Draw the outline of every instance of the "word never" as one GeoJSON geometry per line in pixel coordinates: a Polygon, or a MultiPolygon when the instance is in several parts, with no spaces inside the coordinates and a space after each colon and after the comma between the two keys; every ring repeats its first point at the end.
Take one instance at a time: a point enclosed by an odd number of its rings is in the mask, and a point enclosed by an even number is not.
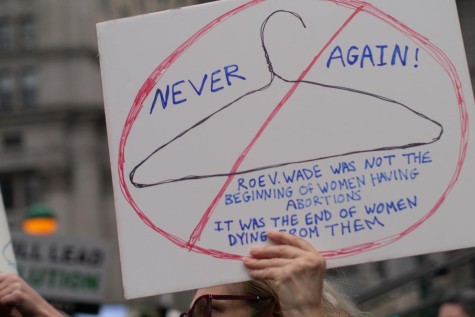
{"type": "Polygon", "coordinates": [[[192,90],[197,96],[201,96],[204,90],[205,86],[208,86],[211,93],[215,93],[225,88],[221,82],[223,78],[221,77],[224,72],[224,76],[227,86],[232,86],[231,77],[243,80],[247,79],[237,73],[239,69],[238,65],[232,64],[233,65],[224,66],[223,71],[219,69],[212,72],[209,77],[208,74],[204,74],[200,83],[194,82],[191,80],[180,80],[170,85],[166,85],[165,93],[159,88],[157,88],[155,94],[150,110],[150,114],[152,114],[159,96],[163,110],[167,108],[170,97],[170,91],[171,93],[171,100],[174,105],[177,105],[186,102],[188,99],[182,95],[184,95],[182,88],[188,86],[183,86],[186,82],[191,86],[192,90]],[[211,79],[208,81],[208,77],[211,79]]]}

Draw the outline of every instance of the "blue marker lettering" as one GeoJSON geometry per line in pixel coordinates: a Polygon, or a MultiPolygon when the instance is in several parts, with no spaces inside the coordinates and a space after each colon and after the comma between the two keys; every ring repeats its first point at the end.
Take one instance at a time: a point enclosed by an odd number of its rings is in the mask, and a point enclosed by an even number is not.
{"type": "Polygon", "coordinates": [[[225,66],[224,69],[227,85],[230,86],[232,85],[230,78],[231,77],[233,77],[238,78],[242,80],[246,80],[246,78],[237,74],[235,74],[239,69],[239,67],[237,65],[233,64],[234,65],[225,66]]]}
{"type": "Polygon", "coordinates": [[[343,57],[343,54],[341,49],[340,46],[337,45],[332,51],[326,65],[327,65],[327,68],[329,68],[332,60],[335,59],[340,59],[343,67],[346,67],[343,57]],[[337,54],[338,52],[338,55],[334,55],[337,54]]]}
{"type": "Polygon", "coordinates": [[[184,102],[188,99],[184,98],[179,100],[176,99],[176,96],[181,95],[183,91],[174,89],[179,85],[183,84],[186,81],[182,80],[181,80],[172,85],[172,94],[173,104],[179,104],[184,102]]]}
{"type": "Polygon", "coordinates": [[[225,88],[223,86],[215,87],[215,85],[213,84],[220,82],[221,80],[221,78],[217,77],[214,76],[217,75],[222,71],[219,69],[213,72],[212,71],[211,78],[211,92],[216,92],[225,88]]]}
{"type": "Polygon", "coordinates": [[[370,47],[368,46],[370,45],[365,45],[361,58],[360,64],[360,68],[364,68],[364,63],[365,59],[369,59],[372,65],[375,66],[373,58],[373,55],[370,47]]]}
{"type": "Polygon", "coordinates": [[[167,106],[169,96],[170,88],[168,84],[167,86],[165,96],[164,98],[162,91],[159,89],[157,89],[154,98],[150,111],[150,115],[153,111],[157,100],[157,98],[159,95],[161,100],[162,106],[162,107],[164,110],[167,106]]]}
{"type": "Polygon", "coordinates": [[[190,79],[188,81],[194,90],[197,94],[199,96],[201,96],[205,83],[208,77],[208,76],[206,73],[203,77],[201,84],[201,85],[198,90],[190,79]]]}
{"type": "Polygon", "coordinates": [[[403,56],[401,52],[400,46],[396,44],[395,49],[394,49],[391,61],[391,65],[395,65],[396,63],[396,57],[399,57],[399,61],[400,60],[402,65],[405,66],[406,66],[407,60],[408,48],[407,44],[405,47],[404,54],[403,56]]]}

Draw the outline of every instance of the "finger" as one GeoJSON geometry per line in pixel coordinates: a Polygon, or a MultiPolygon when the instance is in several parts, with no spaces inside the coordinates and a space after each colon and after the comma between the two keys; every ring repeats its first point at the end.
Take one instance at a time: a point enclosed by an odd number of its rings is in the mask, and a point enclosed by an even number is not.
{"type": "Polygon", "coordinates": [[[279,258],[265,259],[245,258],[243,262],[244,264],[248,269],[255,270],[263,269],[269,267],[282,267],[291,264],[293,261],[293,259],[285,259],[279,258]]]}
{"type": "Polygon", "coordinates": [[[0,296],[5,294],[9,292],[11,292],[11,285],[7,284],[6,285],[0,286],[0,296]]]}
{"type": "Polygon", "coordinates": [[[16,301],[14,296],[9,294],[8,294],[5,296],[0,297],[0,305],[10,306],[14,304],[15,302],[16,301]]]}
{"type": "Polygon", "coordinates": [[[292,246],[299,248],[303,250],[316,252],[315,248],[307,241],[304,239],[290,234],[285,232],[275,231],[269,231],[267,232],[266,233],[267,237],[277,244],[284,244],[292,246]]]}
{"type": "Polygon", "coordinates": [[[13,286],[17,287],[21,286],[21,283],[19,281],[17,276],[13,275],[8,275],[1,279],[0,280],[0,290],[4,288],[12,287],[13,286]]]}
{"type": "Polygon", "coordinates": [[[295,247],[287,245],[265,245],[267,246],[256,247],[251,249],[250,254],[254,257],[259,259],[268,258],[281,258],[294,259],[304,255],[308,252],[295,247]]]}
{"type": "Polygon", "coordinates": [[[4,302],[11,297],[13,293],[14,295],[15,289],[14,287],[4,287],[0,292],[0,299],[3,303],[4,302]]]}
{"type": "Polygon", "coordinates": [[[278,276],[283,274],[282,273],[282,268],[269,268],[268,266],[268,268],[256,270],[249,270],[248,272],[250,276],[254,279],[261,280],[277,280],[278,276]]]}
{"type": "Polygon", "coordinates": [[[4,287],[9,285],[17,281],[18,276],[14,274],[0,274],[0,289],[2,286],[4,287]]]}
{"type": "Polygon", "coordinates": [[[0,288],[4,285],[6,285],[5,280],[6,282],[7,276],[8,275],[1,274],[0,275],[0,288]]]}

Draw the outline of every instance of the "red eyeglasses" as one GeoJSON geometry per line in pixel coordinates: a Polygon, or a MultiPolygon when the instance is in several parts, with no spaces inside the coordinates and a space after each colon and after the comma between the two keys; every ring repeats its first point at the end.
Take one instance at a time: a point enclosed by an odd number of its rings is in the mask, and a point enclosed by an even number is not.
{"type": "Polygon", "coordinates": [[[268,298],[262,298],[258,296],[234,295],[218,295],[206,294],[197,298],[190,309],[187,313],[182,313],[179,317],[212,317],[212,300],[235,300],[254,301],[265,300],[268,298]]]}

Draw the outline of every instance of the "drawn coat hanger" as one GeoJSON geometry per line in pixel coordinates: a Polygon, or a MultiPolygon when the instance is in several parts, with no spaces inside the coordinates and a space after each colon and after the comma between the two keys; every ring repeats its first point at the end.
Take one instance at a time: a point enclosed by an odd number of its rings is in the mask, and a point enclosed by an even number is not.
{"type": "Polygon", "coordinates": [[[265,33],[269,20],[277,14],[289,14],[297,18],[305,29],[304,21],[298,13],[282,10],[278,10],[269,15],[261,25],[260,35],[262,47],[270,76],[269,82],[263,86],[244,94],[205,117],[154,150],[145,158],[132,168],[129,175],[130,183],[137,188],[144,188],[179,182],[199,180],[218,177],[226,178],[232,175],[240,175],[292,165],[364,153],[400,150],[428,145],[438,141],[442,137],[443,128],[442,124],[398,101],[378,94],[349,87],[332,85],[306,79],[287,79],[276,72],[265,42],[265,33]],[[359,128],[367,133],[359,136],[352,129],[339,129],[345,133],[346,144],[339,139],[332,142],[332,133],[319,131],[316,123],[312,128],[311,123],[319,120],[308,120],[316,116],[326,121],[333,120],[337,127],[341,118],[327,118],[326,112],[345,114],[345,109],[354,108],[354,104],[367,104],[366,111],[372,107],[372,113],[362,113],[360,118],[348,118],[352,121],[365,121],[359,128]],[[183,175],[183,157],[194,163],[201,154],[214,162],[212,165],[206,164],[206,168],[212,166],[212,170],[198,169],[191,174],[183,175]],[[159,156],[166,151],[177,151],[167,154],[181,158],[173,173],[173,166],[160,166],[159,156]],[[371,130],[372,126],[366,122],[372,115],[384,122],[379,126],[388,131],[388,139],[381,138],[382,131],[371,130]],[[142,175],[149,176],[151,169],[158,173],[162,170],[174,176],[141,181],[140,170],[145,169],[142,175]],[[281,140],[272,140],[272,129],[288,130],[290,137],[284,145],[281,140]],[[292,113],[297,113],[307,124],[292,127],[288,125],[285,118],[292,113]],[[307,146],[313,140],[312,146],[315,150],[306,156],[298,155],[292,157],[291,153],[299,153],[298,145],[307,146]],[[236,150],[232,155],[222,152],[220,142],[224,145],[228,143],[233,144],[236,150]],[[380,142],[372,143],[362,137],[376,135],[380,142]],[[394,116],[398,116],[400,120],[392,127],[400,129],[399,133],[390,130],[396,120],[394,116]],[[299,99],[298,93],[305,89],[304,99],[299,99]],[[176,146],[180,143],[187,143],[187,138],[192,140],[187,146],[176,146]],[[398,141],[398,136],[406,132],[406,136],[398,141]],[[315,99],[307,99],[312,93],[313,89],[315,99]],[[337,104],[331,104],[331,99],[338,99],[337,104]],[[318,136],[325,132],[324,139],[318,136]],[[259,106],[259,112],[253,111],[259,106]],[[396,138],[389,139],[390,134],[396,138]],[[224,126],[225,130],[217,129],[224,126]],[[294,104],[296,98],[299,104],[294,104]],[[381,118],[386,112],[386,118],[381,118]],[[296,130],[301,135],[295,135],[296,130]],[[336,144],[339,148],[334,150],[336,144]]]}

